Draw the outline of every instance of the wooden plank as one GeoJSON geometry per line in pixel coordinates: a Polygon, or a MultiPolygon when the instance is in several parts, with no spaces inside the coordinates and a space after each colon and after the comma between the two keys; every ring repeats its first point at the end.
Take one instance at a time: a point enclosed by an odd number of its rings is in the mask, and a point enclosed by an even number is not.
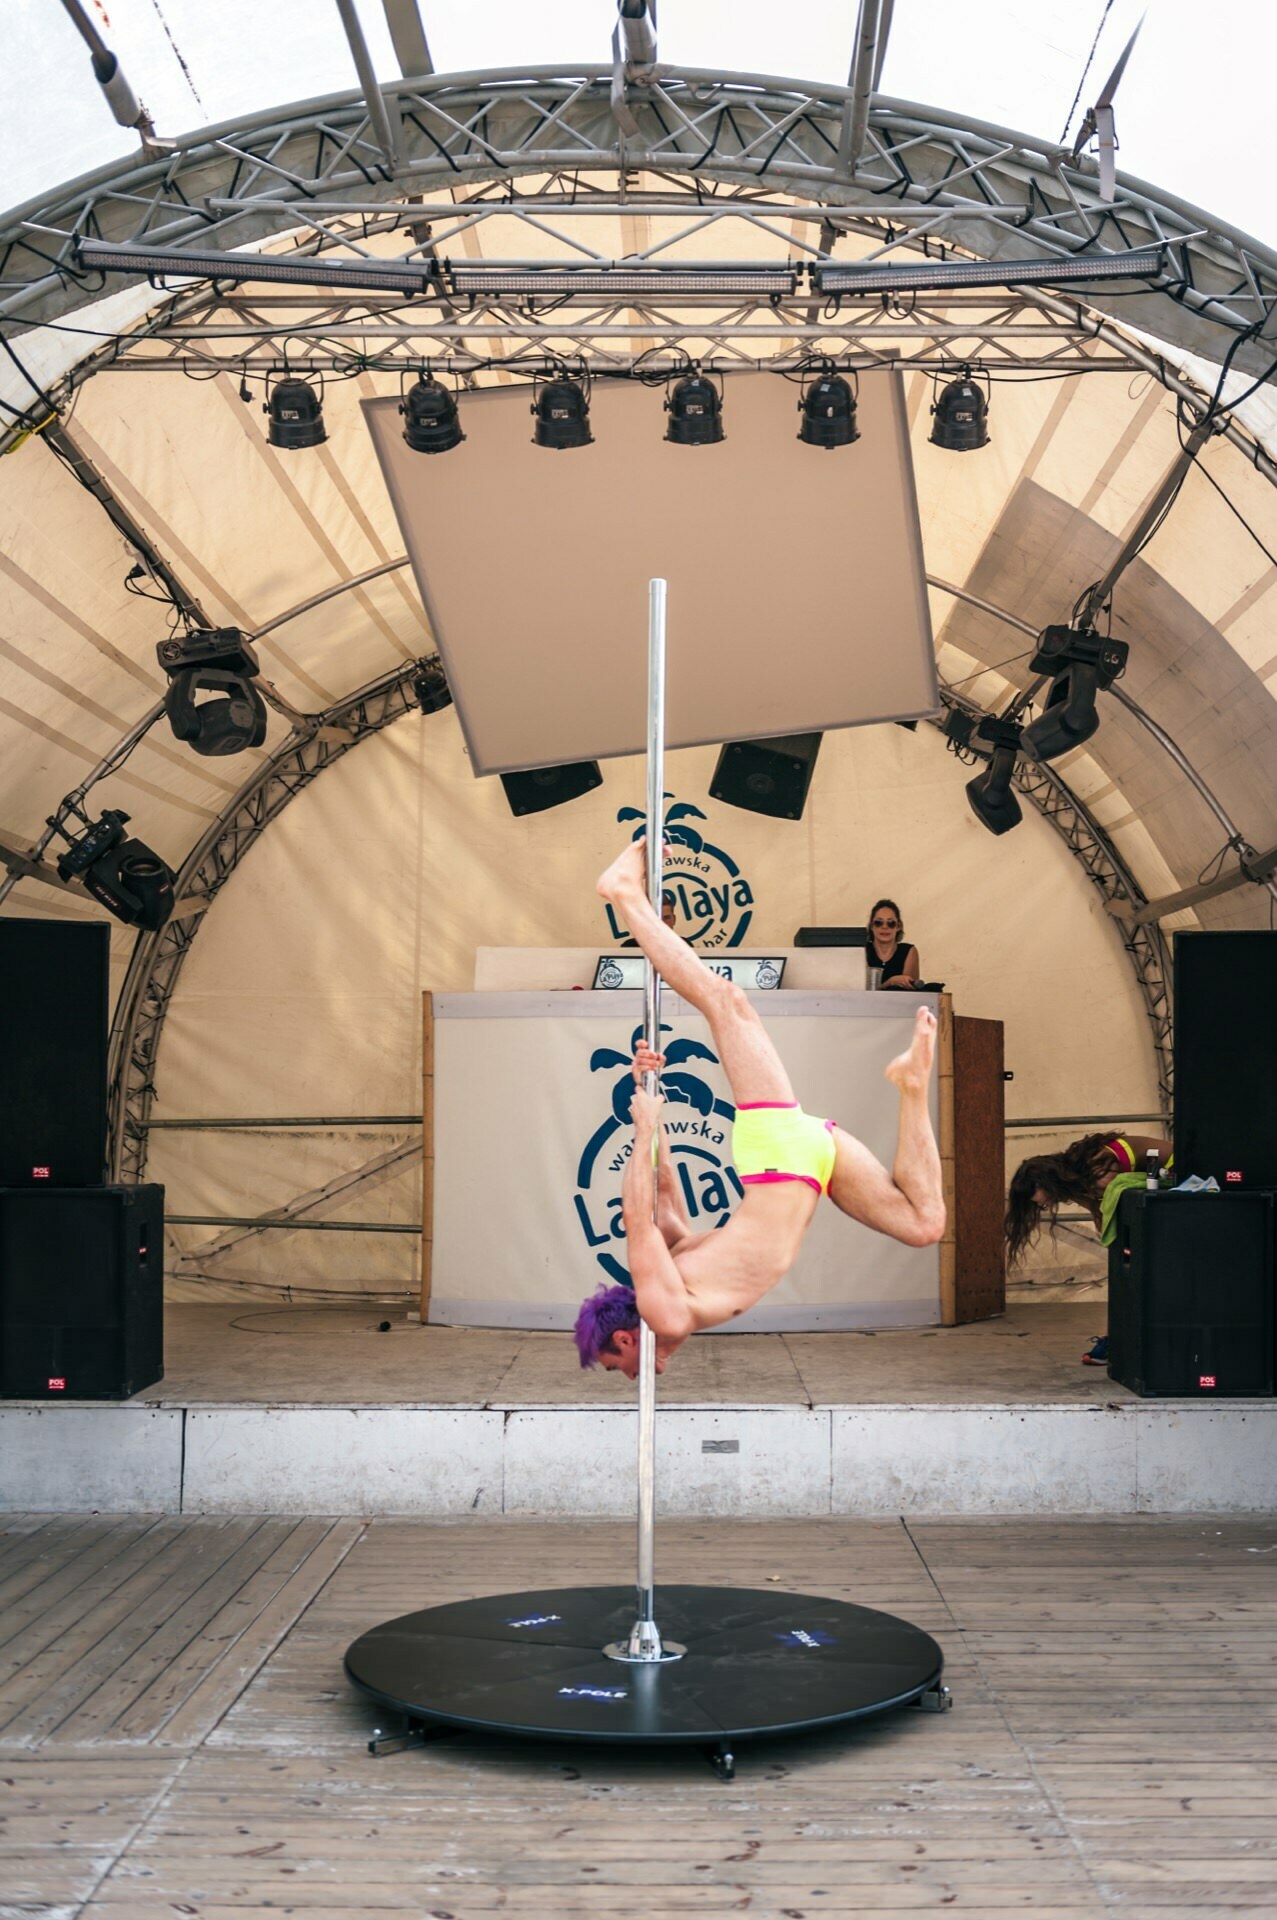
{"type": "Polygon", "coordinates": [[[289,1579],[285,1581],[232,1646],[213,1664],[155,1737],[162,1746],[193,1744],[207,1737],[308,1608],[364,1532],[364,1522],[341,1520],[333,1522],[289,1579]]]}
{"type": "Polygon", "coordinates": [[[292,1519],[263,1519],[177,1606],[157,1620],[147,1636],[114,1666],[95,1689],[66,1715],[57,1728],[60,1741],[88,1744],[119,1728],[118,1738],[146,1739],[155,1728],[151,1713],[138,1702],[157,1688],[162,1698],[166,1681],[181,1694],[187,1667],[183,1657],[194,1648],[194,1662],[203,1666],[201,1641],[217,1621],[225,1623],[239,1593],[288,1540],[297,1525],[292,1519]]]}
{"type": "Polygon", "coordinates": [[[68,1553],[56,1556],[60,1564],[52,1564],[41,1580],[33,1580],[22,1597],[0,1602],[0,1649],[7,1648],[34,1623],[47,1620],[52,1610],[69,1596],[77,1594],[89,1605],[103,1590],[103,1572],[131,1551],[158,1523],[157,1515],[114,1516],[97,1530],[67,1528],[68,1553]]]}
{"type": "MultiPolygon", "coordinates": [[[[165,1553],[181,1554],[187,1534],[181,1519],[166,1516],[147,1525],[139,1536],[129,1540],[125,1551],[97,1569],[92,1580],[72,1586],[67,1592],[20,1624],[20,1630],[0,1652],[0,1729],[18,1677],[37,1655],[53,1647],[104,1604],[116,1589],[137,1578],[149,1561],[165,1553]]],[[[121,1520],[121,1530],[127,1533],[127,1523],[121,1520]]]]}
{"type": "Polygon", "coordinates": [[[429,1323],[433,1273],[434,1184],[435,1178],[434,1000],[433,991],[424,990],[422,997],[422,1231],[420,1297],[420,1317],[423,1325],[429,1323]]]}
{"type": "Polygon", "coordinates": [[[940,1244],[940,1316],[942,1325],[956,1324],[956,1276],[957,1272],[954,1059],[954,1025],[952,995],[943,992],[939,997],[937,1047],[938,1142],[940,1152],[943,1193],[946,1212],[945,1232],[940,1244]]]}
{"type": "MultiPolygon", "coordinates": [[[[107,1678],[261,1523],[258,1519],[177,1523],[157,1553],[113,1591],[105,1604],[93,1607],[53,1644],[45,1646],[5,1683],[0,1694],[0,1741],[27,1744],[45,1737],[107,1678]]],[[[161,1522],[147,1539],[156,1539],[165,1531],[161,1522]]]]}

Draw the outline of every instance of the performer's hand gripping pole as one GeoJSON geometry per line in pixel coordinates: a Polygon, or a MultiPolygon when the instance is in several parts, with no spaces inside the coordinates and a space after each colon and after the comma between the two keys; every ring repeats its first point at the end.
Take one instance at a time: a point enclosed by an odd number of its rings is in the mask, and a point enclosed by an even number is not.
{"type": "MultiPolygon", "coordinates": [[[[651,1328],[640,1319],[637,1535],[637,1617],[626,1641],[611,1643],[603,1650],[611,1658],[637,1664],[668,1662],[680,1658],[687,1649],[673,1642],[663,1642],[655,1617],[654,1568],[656,1342],[651,1328]]],[[[646,830],[647,894],[656,912],[660,913],[664,846],[663,837],[666,598],[666,580],[656,579],[649,582],[649,618],[646,830]]],[[[660,978],[649,959],[645,961],[645,1040],[652,1051],[660,1051],[660,978]]],[[[645,1090],[655,1095],[659,1088],[659,1075],[651,1073],[644,1076],[645,1090]]],[[[654,1179],[654,1209],[659,1207],[654,1179]]]]}

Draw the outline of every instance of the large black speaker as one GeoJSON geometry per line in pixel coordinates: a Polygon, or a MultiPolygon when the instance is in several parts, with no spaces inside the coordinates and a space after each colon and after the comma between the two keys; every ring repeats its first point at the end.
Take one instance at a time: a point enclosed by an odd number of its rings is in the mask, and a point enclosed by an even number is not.
{"type": "Polygon", "coordinates": [[[602,772],[597,762],[584,762],[521,771],[500,776],[512,812],[517,816],[544,811],[582,796],[602,785],[602,772]]]}
{"type": "Polygon", "coordinates": [[[1277,1188],[1277,1101],[1274,1097],[1274,1068],[1277,1063],[1277,931],[1179,932],[1174,937],[1175,1162],[1180,1175],[1212,1175],[1227,1188],[1277,1188]]]}
{"type": "Polygon", "coordinates": [[[803,811],[822,737],[818,732],[754,741],[733,742],[723,746],[710,787],[710,797],[741,809],[778,818],[798,819],[803,811]]]}
{"type": "Polygon", "coordinates": [[[0,1189],[0,1397],[30,1399],[124,1399],[163,1377],[163,1187],[156,1185],[69,1190],[0,1189]]]}
{"type": "Polygon", "coordinates": [[[1273,1195],[1257,1192],[1210,1195],[1130,1190],[1119,1200],[1116,1238],[1109,1250],[1109,1376],[1141,1396],[1207,1397],[1270,1396],[1274,1387],[1274,1274],[1273,1195]]]}
{"type": "Polygon", "coordinates": [[[103,1179],[107,1077],[109,929],[105,926],[0,917],[0,1186],[90,1187],[103,1179]]]}

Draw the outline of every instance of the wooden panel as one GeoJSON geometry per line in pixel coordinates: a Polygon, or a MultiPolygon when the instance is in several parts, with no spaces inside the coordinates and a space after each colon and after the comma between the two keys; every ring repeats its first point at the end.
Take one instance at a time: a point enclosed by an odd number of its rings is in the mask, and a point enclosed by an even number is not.
{"type": "Polygon", "coordinates": [[[941,1324],[955,1325],[956,1253],[954,1045],[954,1020],[951,994],[943,993],[939,996],[937,1061],[939,1122],[938,1131],[946,1221],[945,1233],[940,1245],[939,1291],[941,1324]]]}
{"type": "Polygon", "coordinates": [[[1002,1022],[964,1017],[955,1018],[953,1051],[954,1145],[954,1244],[953,1325],[1004,1313],[1006,1302],[1004,1215],[1005,1104],[1004,1099],[1002,1022]]]}
{"type": "Polygon", "coordinates": [[[422,1239],[419,1310],[422,1324],[429,1322],[433,1272],[435,1158],[434,1029],[434,994],[428,990],[423,992],[422,1060],[422,1239]]]}

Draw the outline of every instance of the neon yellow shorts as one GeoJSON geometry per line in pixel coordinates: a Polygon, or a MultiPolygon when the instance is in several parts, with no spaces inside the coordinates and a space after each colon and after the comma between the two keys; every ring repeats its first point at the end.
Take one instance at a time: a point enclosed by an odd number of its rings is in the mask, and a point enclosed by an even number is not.
{"type": "Polygon", "coordinates": [[[733,1156],[737,1174],[744,1185],[795,1180],[804,1181],[822,1195],[827,1193],[837,1154],[833,1134],[834,1122],[806,1114],[797,1103],[762,1102],[738,1105],[733,1130],[733,1156]]]}

